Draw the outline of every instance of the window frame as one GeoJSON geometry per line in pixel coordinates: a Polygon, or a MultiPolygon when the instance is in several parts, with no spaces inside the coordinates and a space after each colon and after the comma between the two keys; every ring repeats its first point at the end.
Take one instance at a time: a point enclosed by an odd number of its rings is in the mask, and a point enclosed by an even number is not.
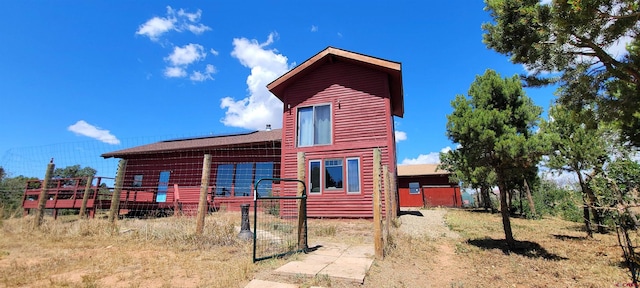
{"type": "Polygon", "coordinates": [[[409,194],[412,195],[419,195],[421,194],[421,190],[420,183],[418,182],[410,182],[409,185],[409,194]],[[417,188],[416,187],[412,188],[412,184],[417,184],[417,188]],[[413,189],[417,189],[417,191],[415,192],[414,193],[413,189]]]}
{"type": "Polygon", "coordinates": [[[316,195],[318,194],[322,194],[323,189],[322,185],[323,181],[322,173],[323,169],[323,164],[322,166],[323,160],[321,159],[315,159],[313,160],[309,160],[309,173],[308,194],[312,194],[316,195]],[[318,178],[318,191],[313,191],[313,176],[312,163],[318,163],[318,168],[319,166],[318,173],[319,173],[318,178]]]}
{"type": "Polygon", "coordinates": [[[296,147],[311,147],[316,146],[331,145],[333,142],[333,107],[332,103],[321,103],[305,106],[297,107],[296,112],[296,147]],[[317,127],[316,118],[316,107],[322,107],[327,106],[329,110],[329,127],[328,136],[329,138],[327,143],[316,143],[316,131],[317,127]],[[300,121],[301,119],[300,115],[300,111],[306,108],[312,108],[312,119],[313,123],[311,144],[305,145],[301,144],[301,125],[300,121]]]}
{"type": "MultiPolygon", "coordinates": [[[[329,158],[321,160],[324,164],[324,169],[321,169],[321,171],[324,171],[324,178],[325,182],[323,188],[327,191],[340,191],[345,190],[345,171],[344,158],[329,158]],[[327,187],[328,183],[326,183],[328,177],[327,176],[327,161],[340,161],[341,183],[341,187],[327,187]]],[[[328,167],[337,167],[337,165],[332,165],[328,167]]]]}
{"type": "Polygon", "coordinates": [[[130,187],[134,187],[139,188],[143,186],[143,181],[144,175],[142,174],[135,174],[134,176],[133,174],[133,179],[132,186],[130,187]]]}
{"type": "Polygon", "coordinates": [[[362,176],[361,161],[360,157],[346,157],[345,160],[346,160],[345,173],[346,187],[345,189],[347,194],[361,194],[362,192],[362,176]],[[350,186],[349,175],[350,177],[349,170],[349,161],[352,160],[356,160],[357,162],[357,167],[358,191],[350,191],[350,186]]]}

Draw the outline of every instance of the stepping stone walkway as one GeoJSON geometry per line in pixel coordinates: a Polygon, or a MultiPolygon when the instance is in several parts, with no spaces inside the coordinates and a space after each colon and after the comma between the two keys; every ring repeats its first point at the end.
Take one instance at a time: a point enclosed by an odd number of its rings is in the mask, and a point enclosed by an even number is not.
{"type": "MultiPolygon", "coordinates": [[[[301,256],[301,260],[292,261],[275,270],[274,273],[285,275],[302,275],[312,277],[319,275],[326,275],[330,278],[351,281],[358,284],[362,284],[367,272],[372,264],[374,259],[374,249],[373,245],[350,245],[342,243],[322,243],[313,251],[301,256]]],[[[259,287],[276,288],[291,288],[298,287],[298,285],[259,280],[254,278],[245,288],[255,288],[259,287]]]]}

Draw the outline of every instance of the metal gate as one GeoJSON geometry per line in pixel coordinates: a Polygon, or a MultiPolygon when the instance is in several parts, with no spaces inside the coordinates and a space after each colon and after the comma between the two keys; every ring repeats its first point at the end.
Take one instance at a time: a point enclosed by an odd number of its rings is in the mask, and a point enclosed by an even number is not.
{"type": "Polygon", "coordinates": [[[254,225],[253,262],[299,252],[307,252],[308,248],[307,239],[306,186],[304,182],[296,179],[265,178],[257,181],[254,190],[254,225]],[[293,190],[295,186],[296,193],[284,193],[285,189],[293,190]]]}

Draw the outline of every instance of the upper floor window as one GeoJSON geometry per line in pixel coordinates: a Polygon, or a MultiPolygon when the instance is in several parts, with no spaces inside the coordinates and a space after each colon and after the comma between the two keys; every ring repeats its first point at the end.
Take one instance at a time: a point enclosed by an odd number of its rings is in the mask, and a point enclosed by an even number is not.
{"type": "Polygon", "coordinates": [[[298,128],[297,135],[299,147],[304,146],[311,146],[316,145],[331,144],[331,110],[330,105],[322,105],[306,107],[302,107],[298,109],[298,128]]]}

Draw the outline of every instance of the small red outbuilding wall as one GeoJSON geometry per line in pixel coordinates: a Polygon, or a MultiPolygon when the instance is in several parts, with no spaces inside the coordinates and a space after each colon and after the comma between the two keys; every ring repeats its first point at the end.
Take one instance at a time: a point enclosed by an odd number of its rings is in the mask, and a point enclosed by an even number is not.
{"type": "Polygon", "coordinates": [[[398,176],[398,185],[399,203],[400,207],[462,207],[462,202],[461,195],[459,186],[454,183],[450,183],[448,179],[448,174],[442,174],[438,175],[402,176],[398,176]]]}

